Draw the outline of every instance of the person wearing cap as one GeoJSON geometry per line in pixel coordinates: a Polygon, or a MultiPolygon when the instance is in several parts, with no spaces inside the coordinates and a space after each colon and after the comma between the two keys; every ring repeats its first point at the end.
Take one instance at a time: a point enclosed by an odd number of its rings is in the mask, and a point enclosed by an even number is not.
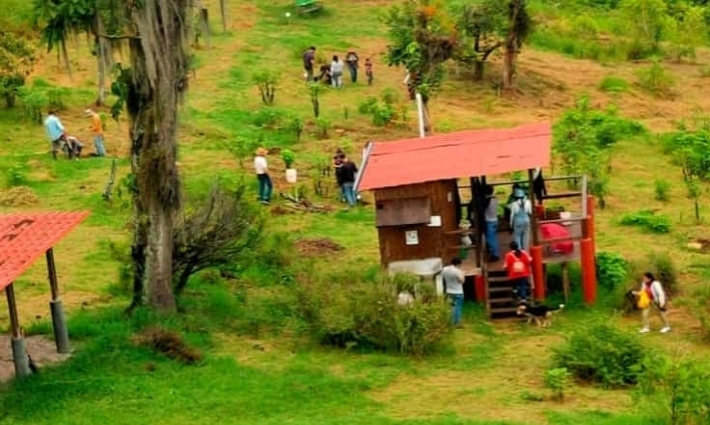
{"type": "Polygon", "coordinates": [[[49,109],[47,117],[44,122],[45,129],[48,137],[51,143],[52,154],[55,159],[57,158],[57,153],[61,150],[63,142],[67,144],[65,128],[56,114],[56,109],[49,109]]]}
{"type": "Polygon", "coordinates": [[[521,187],[514,188],[513,195],[514,201],[509,204],[510,212],[510,225],[513,232],[513,241],[517,243],[518,247],[523,250],[527,250],[529,246],[529,235],[531,222],[530,218],[532,214],[532,206],[524,191],[521,187]]]}
{"type": "Polygon", "coordinates": [[[266,158],[268,152],[264,147],[257,149],[254,161],[254,166],[258,182],[258,189],[259,201],[266,205],[270,203],[271,194],[273,189],[273,185],[268,172],[268,166],[266,158]]]}
{"type": "Polygon", "coordinates": [[[92,124],[90,128],[94,133],[94,138],[95,152],[96,156],[102,157],[106,156],[106,153],[104,145],[104,137],[103,124],[101,118],[99,114],[88,108],[85,112],[85,117],[92,118],[92,124]]]}

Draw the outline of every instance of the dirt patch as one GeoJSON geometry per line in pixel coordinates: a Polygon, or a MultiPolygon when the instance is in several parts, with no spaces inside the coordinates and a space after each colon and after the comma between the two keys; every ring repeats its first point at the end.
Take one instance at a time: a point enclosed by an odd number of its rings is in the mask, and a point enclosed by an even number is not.
{"type": "Polygon", "coordinates": [[[164,329],[156,328],[150,328],[141,334],[134,337],[134,342],[139,345],[151,348],[155,351],[164,354],[169,358],[187,364],[194,364],[200,362],[203,358],[202,354],[187,345],[179,334],[164,329]]]}
{"type": "Polygon", "coordinates": [[[300,255],[308,257],[314,257],[342,251],[345,248],[328,238],[322,238],[320,239],[305,239],[296,241],[295,248],[300,255]]]}
{"type": "MultiPolygon", "coordinates": [[[[53,341],[41,335],[25,337],[26,351],[31,357],[35,365],[40,369],[45,366],[59,363],[69,358],[70,355],[57,353],[56,346],[53,341]]],[[[0,335],[0,382],[6,382],[12,379],[15,375],[11,345],[11,337],[8,335],[0,335]]]]}
{"type": "Polygon", "coordinates": [[[688,249],[702,253],[706,253],[710,252],[710,240],[703,238],[696,238],[687,244],[688,249]]]}
{"type": "Polygon", "coordinates": [[[36,205],[39,201],[38,197],[31,188],[24,186],[19,186],[0,192],[0,205],[8,207],[19,207],[36,205]]]}
{"type": "Polygon", "coordinates": [[[287,209],[277,205],[270,209],[270,213],[274,216],[279,216],[296,213],[295,212],[295,211],[287,209]]]}

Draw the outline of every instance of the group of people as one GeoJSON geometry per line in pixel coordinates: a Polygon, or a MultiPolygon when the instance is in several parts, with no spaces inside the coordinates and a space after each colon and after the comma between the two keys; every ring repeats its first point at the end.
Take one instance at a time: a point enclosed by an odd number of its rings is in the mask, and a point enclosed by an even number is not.
{"type": "MultiPolygon", "coordinates": [[[[529,244],[531,216],[533,212],[532,204],[522,186],[515,182],[512,190],[505,207],[505,216],[509,219],[512,232],[512,240],[516,243],[519,248],[524,250],[528,248],[529,244]]],[[[500,249],[498,241],[498,231],[499,219],[498,215],[499,203],[495,195],[493,187],[489,185],[484,185],[484,192],[485,196],[482,203],[483,229],[486,242],[486,248],[489,262],[497,262],[500,258],[500,249]]],[[[473,223],[473,217],[472,206],[469,209],[469,219],[473,223]]]]}
{"type": "MultiPolygon", "coordinates": [[[[316,47],[312,46],[303,53],[303,58],[304,76],[307,82],[320,81],[330,85],[335,88],[343,88],[343,74],[345,69],[347,69],[352,83],[357,83],[360,59],[357,53],[353,50],[348,51],[344,61],[337,55],[333,55],[332,60],[330,64],[322,64],[318,69],[320,75],[315,75],[316,65],[316,47]]],[[[366,58],[364,64],[368,85],[373,83],[373,68],[370,58],[366,58]]]]}
{"type": "MultiPolygon", "coordinates": [[[[51,151],[55,160],[60,152],[65,151],[69,158],[76,159],[80,157],[83,145],[76,137],[68,135],[64,126],[57,114],[57,110],[53,108],[48,111],[48,115],[44,121],[44,125],[47,136],[51,144],[51,151]]],[[[103,123],[99,114],[88,108],[84,113],[85,118],[91,118],[91,124],[89,128],[92,132],[94,136],[95,153],[92,155],[101,157],[106,156],[106,151],[104,145],[104,132],[103,123]]]]}

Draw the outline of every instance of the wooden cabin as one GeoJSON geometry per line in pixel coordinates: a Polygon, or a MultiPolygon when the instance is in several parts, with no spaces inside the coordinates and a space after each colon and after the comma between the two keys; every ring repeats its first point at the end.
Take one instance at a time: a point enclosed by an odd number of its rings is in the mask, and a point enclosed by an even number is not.
{"type": "MultiPolygon", "coordinates": [[[[575,191],[540,196],[533,191],[535,172],[550,165],[551,129],[549,122],[506,129],[466,131],[395,141],[370,143],[365,153],[361,171],[356,183],[358,191],[372,191],[374,195],[381,264],[391,272],[409,272],[424,276],[436,276],[444,265],[454,257],[463,258],[462,268],[467,276],[466,294],[485,304],[491,317],[509,314],[515,310],[510,285],[502,267],[502,261],[510,240],[510,226],[504,217],[499,217],[498,238],[502,252],[498,261],[487,261],[484,254],[485,241],[478,217],[469,217],[466,206],[473,205],[473,216],[479,210],[474,205],[484,184],[495,187],[517,183],[511,180],[491,182],[489,178],[523,170],[527,177],[517,182],[528,184],[528,197],[536,208],[531,220],[530,252],[534,260],[534,281],[545,281],[545,264],[561,263],[564,271],[569,262],[582,261],[586,300],[593,303],[595,291],[593,240],[593,203],[586,192],[586,179],[582,176],[554,177],[545,181],[574,181],[575,191]],[[578,201],[570,210],[554,216],[545,207],[545,200],[577,197],[578,201]],[[564,227],[565,237],[544,239],[544,231],[551,226],[564,227]],[[560,256],[551,248],[560,243],[574,243],[573,251],[560,256]]],[[[545,285],[536,285],[535,298],[542,301],[545,297],[545,285]]],[[[566,281],[565,296],[569,293],[566,281]]]]}

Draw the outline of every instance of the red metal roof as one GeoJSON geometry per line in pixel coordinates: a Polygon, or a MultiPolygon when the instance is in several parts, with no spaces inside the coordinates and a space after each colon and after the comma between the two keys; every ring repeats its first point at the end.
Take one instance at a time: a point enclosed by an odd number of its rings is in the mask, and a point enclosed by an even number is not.
{"type": "Polygon", "coordinates": [[[362,191],[422,183],[433,181],[499,174],[549,165],[551,152],[551,123],[538,123],[510,129],[496,129],[465,131],[394,141],[373,143],[359,182],[358,190],[362,191]]]}
{"type": "Polygon", "coordinates": [[[4,289],[31,266],[35,261],[64,237],[88,216],[90,212],[51,212],[47,213],[25,213],[0,216],[0,290],[4,289]]]}

